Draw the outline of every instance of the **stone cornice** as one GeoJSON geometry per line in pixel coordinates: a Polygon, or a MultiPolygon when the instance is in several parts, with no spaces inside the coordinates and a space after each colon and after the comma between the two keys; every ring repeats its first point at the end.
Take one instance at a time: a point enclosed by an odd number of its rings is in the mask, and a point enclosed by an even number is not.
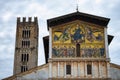
{"type": "Polygon", "coordinates": [[[84,61],[104,61],[109,62],[111,60],[108,58],[79,58],[75,57],[77,58],[51,58],[48,60],[49,62],[58,61],[77,61],[75,62],[84,61]]]}

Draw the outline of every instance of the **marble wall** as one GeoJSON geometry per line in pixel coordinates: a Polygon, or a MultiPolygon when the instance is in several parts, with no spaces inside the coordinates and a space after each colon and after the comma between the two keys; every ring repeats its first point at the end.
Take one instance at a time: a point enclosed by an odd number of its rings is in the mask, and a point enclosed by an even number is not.
{"type": "Polygon", "coordinates": [[[78,78],[76,77],[82,78],[86,78],[84,77],[89,78],[89,77],[92,78],[107,78],[107,65],[106,67],[107,63],[103,62],[76,62],[72,61],[74,62],[53,62],[52,65],[53,63],[52,68],[52,77],[57,78],[57,77],[62,78],[70,77],[68,78],[72,77],[70,78],[78,78]],[[87,64],[91,64],[92,65],[92,69],[90,70],[92,70],[92,74],[90,75],[87,74],[87,64]],[[66,66],[67,64],[71,65],[71,74],[69,75],[66,74],[66,66]]]}
{"type": "Polygon", "coordinates": [[[120,65],[119,67],[113,66],[111,66],[110,69],[110,75],[112,79],[113,80],[120,80],[120,65]]]}
{"type": "Polygon", "coordinates": [[[49,74],[48,70],[48,66],[44,67],[40,68],[42,69],[35,70],[27,74],[25,74],[22,76],[17,77],[17,80],[48,80],[48,72],[49,74]]]}

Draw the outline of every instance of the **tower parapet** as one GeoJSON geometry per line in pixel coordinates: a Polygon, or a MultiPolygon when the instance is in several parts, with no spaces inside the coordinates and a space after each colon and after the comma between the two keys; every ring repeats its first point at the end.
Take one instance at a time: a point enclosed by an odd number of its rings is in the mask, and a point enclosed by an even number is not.
{"type": "Polygon", "coordinates": [[[17,17],[17,23],[20,23],[20,17],[17,17]]]}
{"type": "Polygon", "coordinates": [[[26,17],[17,17],[17,23],[29,23],[27,22],[32,23],[38,23],[38,21],[37,17],[34,17],[34,20],[32,20],[32,17],[28,17],[28,21],[26,17]]]}
{"type": "Polygon", "coordinates": [[[32,22],[32,17],[28,17],[28,22],[32,22]]]}
{"type": "Polygon", "coordinates": [[[38,21],[37,17],[34,17],[34,22],[37,23],[38,23],[38,21]]]}

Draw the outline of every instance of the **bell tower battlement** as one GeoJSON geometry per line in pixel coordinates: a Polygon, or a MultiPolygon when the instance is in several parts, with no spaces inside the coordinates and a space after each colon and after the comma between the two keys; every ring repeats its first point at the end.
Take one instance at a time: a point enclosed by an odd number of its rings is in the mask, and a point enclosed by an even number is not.
{"type": "Polygon", "coordinates": [[[37,17],[34,17],[34,21],[32,21],[32,17],[28,17],[28,21],[27,22],[26,17],[20,18],[21,17],[17,17],[17,21],[16,36],[15,50],[14,61],[14,74],[21,73],[19,72],[24,72],[32,68],[37,66],[38,62],[38,33],[39,35],[38,21],[37,17]]]}
{"type": "Polygon", "coordinates": [[[25,23],[29,22],[30,23],[37,23],[38,21],[37,17],[34,17],[34,20],[32,22],[32,17],[28,17],[28,20],[26,20],[26,17],[20,18],[21,17],[17,17],[17,23],[25,23]],[[21,20],[22,20],[22,21],[21,22],[21,20]]]}

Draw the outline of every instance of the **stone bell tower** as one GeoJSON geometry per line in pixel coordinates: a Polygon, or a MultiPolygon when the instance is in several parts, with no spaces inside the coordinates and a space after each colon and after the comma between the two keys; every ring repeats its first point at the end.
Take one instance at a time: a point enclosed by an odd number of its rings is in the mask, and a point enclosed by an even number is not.
{"type": "Polygon", "coordinates": [[[31,17],[28,18],[28,20],[27,22],[25,17],[24,16],[22,22],[19,16],[17,19],[16,37],[15,49],[14,60],[14,74],[21,73],[19,72],[24,72],[28,70],[37,66],[38,62],[38,36],[39,32],[38,23],[37,17],[34,17],[34,21],[33,22],[31,17]]]}

